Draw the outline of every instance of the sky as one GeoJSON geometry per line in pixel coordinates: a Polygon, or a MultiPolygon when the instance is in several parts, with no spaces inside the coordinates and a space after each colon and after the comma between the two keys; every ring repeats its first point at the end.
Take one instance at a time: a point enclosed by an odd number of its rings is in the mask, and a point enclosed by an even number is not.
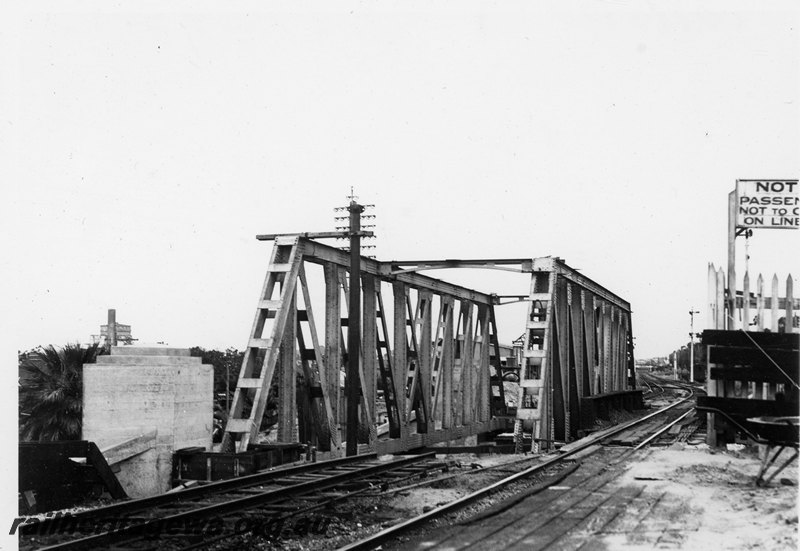
{"type": "MultiPolygon", "coordinates": [[[[350,2],[275,2],[215,3],[41,2],[13,10],[3,24],[0,153],[4,173],[2,229],[6,248],[4,337],[13,351],[91,339],[111,307],[140,341],[220,349],[245,346],[272,245],[254,240],[256,233],[333,230],[335,207],[346,204],[351,185],[362,202],[375,205],[378,259],[558,257],[631,303],[637,357],[663,356],[688,341],[689,309],[697,309],[696,331],[705,324],[707,264],[726,264],[727,198],[737,178],[796,179],[800,173],[799,10],[794,2],[350,2]]],[[[798,231],[757,230],[750,241],[752,270],[798,276],[798,231]]],[[[493,272],[433,274],[488,292],[526,293],[527,277],[493,272]]],[[[524,331],[524,309],[503,307],[500,339],[508,342],[524,331]]]]}

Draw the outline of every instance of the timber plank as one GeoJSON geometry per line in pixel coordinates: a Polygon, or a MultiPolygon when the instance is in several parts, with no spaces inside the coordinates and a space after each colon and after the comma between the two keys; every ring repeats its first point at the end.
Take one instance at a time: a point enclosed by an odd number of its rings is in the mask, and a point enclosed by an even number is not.
{"type": "Polygon", "coordinates": [[[705,330],[702,334],[702,344],[707,345],[711,345],[745,347],[752,347],[754,340],[761,348],[781,348],[795,350],[800,350],[800,333],[754,332],[735,331],[715,330],[705,330]]]}
{"type": "Polygon", "coordinates": [[[774,369],[774,365],[770,362],[769,357],[785,369],[790,368],[796,372],[800,368],[800,358],[796,350],[784,348],[773,348],[767,347],[760,350],[752,346],[748,347],[730,346],[710,346],[709,351],[709,362],[715,364],[738,365],[750,365],[755,366],[767,364],[774,369]]]}
{"type": "MultiPolygon", "coordinates": [[[[560,540],[573,540],[577,538],[578,542],[585,542],[590,539],[592,534],[602,533],[604,527],[625,514],[627,506],[644,491],[644,486],[627,486],[614,489],[606,487],[602,492],[595,493],[579,505],[570,509],[566,514],[559,515],[543,526],[512,545],[509,549],[514,550],[535,550],[558,548],[560,540]],[[576,531],[583,535],[575,535],[576,531]]],[[[574,549],[578,546],[574,544],[566,549],[574,549]]]]}
{"type": "MultiPolygon", "coordinates": [[[[496,532],[490,540],[484,540],[479,548],[492,549],[506,549],[512,546],[522,549],[529,549],[536,541],[535,533],[549,523],[554,522],[580,504],[592,498],[605,500],[609,497],[605,488],[618,476],[618,472],[607,472],[602,474],[597,473],[586,485],[582,485],[560,493],[558,497],[545,505],[534,499],[527,500],[518,507],[522,516],[506,526],[500,531],[496,532]]],[[[563,482],[563,486],[570,486],[569,479],[563,482]]]]}
{"type": "Polygon", "coordinates": [[[773,400],[745,399],[708,396],[698,396],[697,401],[697,406],[701,409],[704,407],[710,407],[722,410],[735,418],[739,418],[744,419],[749,417],[762,416],[777,416],[796,415],[798,408],[797,402],[781,402],[773,400]]]}
{"type": "Polygon", "coordinates": [[[618,469],[608,469],[609,458],[618,454],[606,451],[605,453],[587,459],[577,471],[559,483],[559,487],[568,487],[568,490],[550,489],[529,497],[502,513],[452,531],[433,545],[437,548],[460,549],[468,547],[479,549],[502,549],[527,536],[531,531],[544,524],[552,518],[561,516],[594,493],[599,492],[619,475],[618,469]]]}
{"type": "Polygon", "coordinates": [[[757,366],[743,367],[714,367],[710,368],[710,378],[714,380],[736,381],[779,383],[787,384],[791,381],[797,384],[800,379],[800,372],[797,370],[787,370],[785,374],[780,372],[772,365],[767,365],[766,363],[757,366]]]}

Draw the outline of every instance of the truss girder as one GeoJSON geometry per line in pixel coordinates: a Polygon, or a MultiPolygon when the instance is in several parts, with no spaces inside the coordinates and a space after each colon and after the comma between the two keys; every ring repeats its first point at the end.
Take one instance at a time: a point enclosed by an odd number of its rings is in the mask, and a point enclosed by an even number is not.
{"type": "Polygon", "coordinates": [[[526,332],[524,340],[524,364],[521,370],[520,394],[515,433],[518,450],[527,435],[531,436],[532,451],[551,448],[557,442],[569,442],[577,437],[581,418],[581,399],[593,395],[632,388],[635,379],[631,378],[633,355],[629,304],[557,260],[558,259],[534,259],[526,332]]]}
{"type": "MultiPolygon", "coordinates": [[[[398,270],[399,263],[385,263],[361,257],[362,331],[359,355],[359,442],[372,450],[387,448],[382,433],[393,439],[392,450],[408,449],[415,443],[445,441],[495,426],[495,417],[505,412],[494,306],[500,304],[499,297],[424,276],[412,270],[398,270]]],[[[347,363],[347,305],[350,257],[346,252],[297,236],[276,238],[262,289],[223,441],[223,449],[243,451],[256,440],[271,392],[276,395],[279,415],[278,436],[281,441],[310,441],[321,450],[341,456],[345,401],[341,391],[343,368],[347,363]],[[315,317],[313,289],[305,270],[308,263],[320,265],[325,287],[319,299],[324,306],[323,315],[315,317]],[[318,332],[318,322],[324,321],[324,333],[318,332]]],[[[517,445],[521,449],[523,437],[530,434],[533,452],[577,437],[583,397],[628,388],[634,383],[630,307],[627,302],[553,257],[528,260],[462,261],[468,266],[497,264],[506,267],[519,261],[520,270],[531,274],[516,427],[517,445]]],[[[418,269],[434,269],[436,261],[419,261],[418,269]]],[[[457,261],[442,261],[451,268],[457,261]]]]}
{"type": "MultiPolygon", "coordinates": [[[[359,402],[359,442],[375,451],[382,431],[378,415],[385,416],[388,437],[400,441],[391,449],[406,449],[423,436],[426,442],[450,440],[493,426],[492,416],[499,413],[492,398],[492,372],[500,382],[499,359],[493,365],[490,360],[492,344],[497,350],[493,308],[497,297],[414,273],[391,274],[391,265],[362,257],[362,338],[359,358],[361,394],[359,402]],[[389,286],[392,298],[385,300],[389,286]]],[[[243,451],[256,440],[272,388],[277,390],[279,440],[309,442],[334,456],[343,454],[344,416],[346,401],[341,392],[341,377],[347,361],[347,305],[350,258],[346,252],[296,236],[276,238],[248,344],[223,441],[223,451],[243,451]],[[316,302],[306,267],[309,263],[320,265],[325,288],[316,302]],[[316,317],[314,307],[324,304],[324,313],[316,317]]]]}

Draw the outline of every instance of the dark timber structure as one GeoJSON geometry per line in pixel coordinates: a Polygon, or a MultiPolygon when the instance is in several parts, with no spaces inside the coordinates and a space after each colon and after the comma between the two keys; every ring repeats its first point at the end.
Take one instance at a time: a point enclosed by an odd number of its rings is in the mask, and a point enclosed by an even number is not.
{"type": "Polygon", "coordinates": [[[782,416],[796,416],[800,410],[800,339],[797,313],[800,308],[800,300],[794,297],[794,278],[789,274],[785,281],[785,296],[779,294],[779,279],[776,273],[766,279],[760,273],[753,283],[748,272],[744,274],[741,290],[737,289],[735,269],[728,272],[733,276],[726,281],[724,271],[709,263],[708,272],[708,313],[709,327],[702,333],[702,345],[706,347],[707,396],[698,398],[698,406],[709,411],[707,441],[712,446],[720,446],[735,441],[736,425],[745,425],[748,418],[782,416]]]}
{"type": "MultiPolygon", "coordinates": [[[[275,241],[223,441],[223,450],[245,451],[256,438],[273,379],[277,378],[279,413],[278,440],[283,443],[310,442],[333,457],[343,455],[342,440],[357,440],[369,451],[393,453],[488,432],[510,429],[514,418],[507,416],[494,307],[526,300],[529,304],[525,325],[524,356],[515,431],[519,449],[525,437],[531,435],[534,449],[576,437],[582,397],[630,389],[634,384],[630,304],[555,258],[381,262],[362,256],[356,265],[349,253],[314,241],[308,237],[342,237],[341,233],[258,236],[275,241]],[[457,267],[502,269],[532,274],[531,294],[511,297],[484,293],[423,275],[419,271],[457,267]],[[341,395],[341,376],[352,359],[357,367],[357,393],[347,395],[351,406],[356,395],[358,433],[348,430],[347,399],[341,395]],[[360,328],[354,328],[343,305],[361,305],[360,328]],[[310,265],[321,266],[324,291],[313,289],[310,265]],[[312,306],[324,305],[324,314],[315,316],[312,306]],[[358,266],[359,277],[353,280],[354,266],[358,266]]],[[[352,390],[353,376],[349,368],[345,387],[352,390]]]]}

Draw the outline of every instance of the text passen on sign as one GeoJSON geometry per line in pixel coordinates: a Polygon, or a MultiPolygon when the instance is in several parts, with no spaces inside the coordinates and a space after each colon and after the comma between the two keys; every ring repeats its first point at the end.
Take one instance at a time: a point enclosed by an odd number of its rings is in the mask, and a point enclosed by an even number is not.
{"type": "Polygon", "coordinates": [[[800,188],[797,180],[738,180],[736,190],[736,226],[747,228],[800,229],[800,188]]]}

